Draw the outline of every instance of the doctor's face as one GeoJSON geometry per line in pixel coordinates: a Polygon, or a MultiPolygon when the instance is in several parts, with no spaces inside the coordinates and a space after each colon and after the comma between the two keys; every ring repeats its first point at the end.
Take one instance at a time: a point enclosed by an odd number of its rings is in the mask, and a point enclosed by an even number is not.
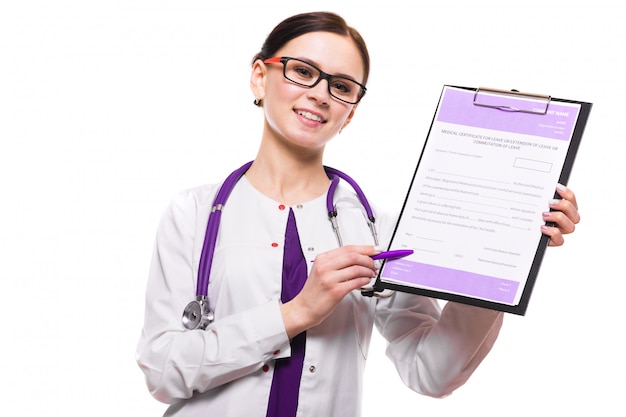
{"type": "Polygon", "coordinates": [[[276,57],[283,57],[295,58],[300,61],[293,60],[285,64],[275,59],[265,63],[256,63],[264,70],[263,85],[263,97],[266,122],[266,132],[291,141],[303,147],[322,147],[350,122],[357,104],[346,103],[338,98],[354,101],[350,95],[350,89],[360,89],[359,85],[349,81],[341,82],[346,78],[361,83],[364,76],[364,65],[358,49],[351,38],[328,32],[312,32],[293,39],[276,53],[276,57]],[[312,84],[319,76],[315,68],[328,74],[343,77],[330,80],[322,79],[311,88],[300,84],[312,84]],[[333,92],[334,96],[329,92],[329,82],[333,92]]]}

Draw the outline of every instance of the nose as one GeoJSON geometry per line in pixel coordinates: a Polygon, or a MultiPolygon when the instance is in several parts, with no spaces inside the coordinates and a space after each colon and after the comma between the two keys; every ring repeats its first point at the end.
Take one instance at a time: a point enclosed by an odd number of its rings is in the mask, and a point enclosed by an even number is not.
{"type": "Polygon", "coordinates": [[[321,105],[328,105],[331,99],[330,91],[329,78],[322,76],[318,83],[309,89],[308,93],[308,97],[314,100],[321,105]]]}

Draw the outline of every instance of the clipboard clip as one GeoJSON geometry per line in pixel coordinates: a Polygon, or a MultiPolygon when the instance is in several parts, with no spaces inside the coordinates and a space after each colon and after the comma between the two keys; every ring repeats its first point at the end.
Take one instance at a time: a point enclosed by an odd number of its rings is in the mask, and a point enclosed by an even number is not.
{"type": "Polygon", "coordinates": [[[547,113],[551,99],[551,95],[546,95],[530,93],[524,93],[517,90],[505,90],[482,87],[475,90],[473,104],[478,106],[497,109],[502,111],[528,113],[532,114],[543,115],[547,113]]]}

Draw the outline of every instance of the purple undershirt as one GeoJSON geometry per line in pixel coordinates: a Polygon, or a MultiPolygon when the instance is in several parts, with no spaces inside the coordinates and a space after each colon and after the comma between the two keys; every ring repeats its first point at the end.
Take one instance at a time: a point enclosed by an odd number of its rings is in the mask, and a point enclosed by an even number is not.
{"type": "MultiPolygon", "coordinates": [[[[291,340],[291,357],[276,360],[266,417],[295,417],[297,409],[300,383],[303,366],[306,342],[306,331],[298,335],[291,340]]],[[[294,297],[302,290],[308,274],[306,261],[302,252],[294,214],[290,207],[285,236],[282,277],[282,285],[281,300],[284,304],[294,297]]]]}

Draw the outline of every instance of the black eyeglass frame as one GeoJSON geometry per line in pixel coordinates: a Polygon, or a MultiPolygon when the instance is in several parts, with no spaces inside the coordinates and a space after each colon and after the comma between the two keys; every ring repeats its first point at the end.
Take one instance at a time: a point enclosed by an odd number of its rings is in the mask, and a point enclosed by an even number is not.
{"type": "Polygon", "coordinates": [[[283,63],[283,75],[285,79],[298,85],[308,88],[314,88],[320,81],[324,79],[327,81],[329,94],[334,98],[340,101],[350,104],[358,104],[365,94],[367,89],[364,85],[351,78],[339,75],[328,74],[309,62],[297,58],[282,56],[284,57],[274,57],[263,60],[263,63],[283,63]],[[311,67],[318,71],[320,75],[314,83],[310,85],[300,83],[287,77],[286,70],[287,66],[287,62],[292,61],[290,60],[298,61],[311,67]],[[356,84],[360,87],[360,91],[357,97],[357,100],[353,102],[338,97],[331,92],[331,78],[347,80],[356,84]]]}

